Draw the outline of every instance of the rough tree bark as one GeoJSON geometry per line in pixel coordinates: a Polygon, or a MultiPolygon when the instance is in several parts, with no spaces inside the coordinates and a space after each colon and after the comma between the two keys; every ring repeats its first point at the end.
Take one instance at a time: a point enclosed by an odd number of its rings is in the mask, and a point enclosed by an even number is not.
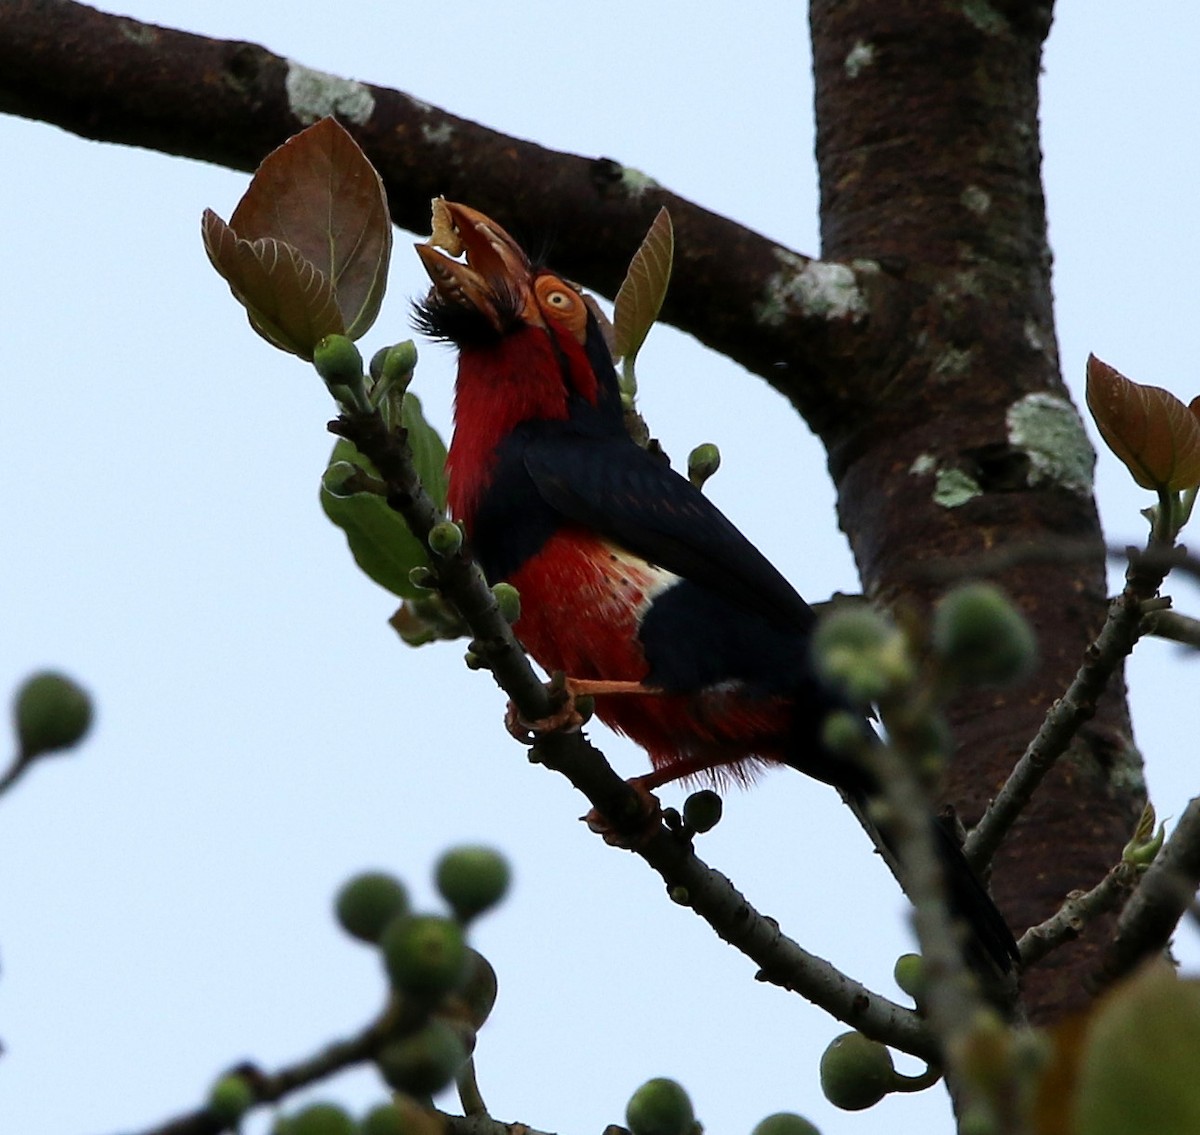
{"type": "MultiPolygon", "coordinates": [[[[1090,488],[1090,459],[1083,437],[1072,439],[1057,354],[1040,164],[1037,87],[1042,45],[1050,26],[1051,4],[1030,1],[974,6],[932,0],[896,5],[884,0],[814,0],[812,8],[824,257],[839,261],[870,258],[898,282],[905,319],[893,352],[872,366],[851,355],[840,379],[847,410],[815,423],[828,448],[842,525],[851,539],[867,593],[886,605],[910,602],[924,609],[945,582],[920,566],[963,558],[967,564],[1006,546],[1082,540],[1092,553],[1043,562],[1015,562],[991,572],[1038,628],[1042,659],[1038,673],[1021,688],[971,693],[951,705],[951,723],[960,748],[944,792],[970,826],[1004,778],[1054,697],[1065,687],[1105,614],[1104,548],[1090,488]],[[1039,450],[1039,443],[1063,446],[1050,462],[1039,450]]],[[[997,857],[992,883],[998,904],[1018,929],[1047,917],[1072,888],[1091,886],[1117,858],[1141,806],[1140,760],[1134,748],[1120,688],[1057,768],[997,857]]],[[[1088,1000],[1090,974],[1111,924],[1102,922],[1025,974],[1023,999],[1034,1021],[1050,1020],[1088,1000]]]]}
{"type": "MultiPolygon", "coordinates": [[[[382,172],[396,223],[421,233],[434,193],[468,200],[518,233],[559,232],[555,266],[610,296],[651,217],[665,203],[676,221],[678,263],[664,317],[765,378],[788,397],[826,444],[841,517],[869,595],[886,605],[924,610],[951,576],[981,568],[1005,587],[1038,627],[1043,664],[1024,687],[962,696],[950,712],[959,746],[943,794],[968,824],[975,820],[1074,671],[1105,612],[1104,549],[1090,488],[1091,453],[1058,371],[1037,122],[1039,57],[1052,14],[1049,0],[907,0],[812,0],[824,262],[811,260],[681,199],[614,161],[554,153],[467,122],[398,92],[318,75],[254,45],[216,41],[102,14],[67,0],[7,0],[0,8],[0,110],[55,123],[86,137],[140,145],[245,169],[319,114],[336,111],[382,172]],[[996,553],[1065,539],[1072,551],[1034,563],[996,553]]],[[[1016,931],[1049,916],[1070,889],[1093,885],[1117,859],[1141,807],[1143,787],[1120,688],[1057,768],[996,860],[992,887],[1016,931]]],[[[1035,1022],[1049,1021],[1087,1001],[1105,924],[1027,973],[1023,1001],[1035,1022]]]]}

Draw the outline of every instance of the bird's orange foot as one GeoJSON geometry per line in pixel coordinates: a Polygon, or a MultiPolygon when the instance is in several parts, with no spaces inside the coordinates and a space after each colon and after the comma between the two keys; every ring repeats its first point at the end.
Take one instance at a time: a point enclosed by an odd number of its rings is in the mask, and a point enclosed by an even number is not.
{"type": "Polygon", "coordinates": [[[662,691],[636,681],[612,680],[572,679],[558,672],[547,686],[552,700],[565,699],[559,708],[547,716],[535,721],[528,721],[521,717],[513,703],[509,701],[505,720],[506,728],[512,736],[523,744],[532,745],[541,734],[558,731],[578,731],[592,715],[590,703],[581,708],[577,703],[577,699],[619,695],[660,695],[662,691]]]}
{"type": "Polygon", "coordinates": [[[581,818],[592,832],[600,835],[607,844],[629,850],[635,850],[644,845],[661,827],[663,813],[659,800],[650,790],[645,783],[648,777],[630,779],[627,783],[634,790],[635,798],[630,812],[619,824],[615,824],[607,817],[594,808],[581,818]]]}
{"type": "Polygon", "coordinates": [[[508,702],[505,717],[505,725],[510,735],[523,744],[531,747],[541,735],[553,732],[578,732],[587,721],[587,715],[580,712],[573,697],[569,697],[557,710],[547,716],[534,721],[529,721],[522,717],[514,703],[508,702]]]}

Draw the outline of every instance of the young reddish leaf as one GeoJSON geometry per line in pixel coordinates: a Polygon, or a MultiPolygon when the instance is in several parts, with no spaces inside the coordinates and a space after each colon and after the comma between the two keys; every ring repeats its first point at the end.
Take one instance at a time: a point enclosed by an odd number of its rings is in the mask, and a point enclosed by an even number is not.
{"type": "Polygon", "coordinates": [[[329,279],[344,325],[344,334],[353,339],[361,337],[375,321],[384,293],[393,236],[383,182],[352,137],[332,118],[325,118],[287,141],[264,159],[230,221],[230,227],[242,239],[273,238],[293,247],[329,279]]]}
{"type": "Polygon", "coordinates": [[[668,210],[661,208],[631,262],[614,302],[614,357],[630,359],[636,355],[660,311],[669,283],[673,257],[673,230],[668,210]]]}
{"type": "Polygon", "coordinates": [[[1087,364],[1087,404],[1107,445],[1127,467],[1138,484],[1145,488],[1175,492],[1200,485],[1200,418],[1194,402],[1191,410],[1172,394],[1160,388],[1136,383],[1092,355],[1087,364]]]}
{"type": "Polygon", "coordinates": [[[342,333],[345,327],[328,278],[290,246],[268,237],[252,240],[240,237],[211,210],[205,210],[202,221],[202,236],[210,261],[225,279],[236,299],[245,306],[251,326],[273,345],[310,361],[314,347],[327,334],[342,333]]]}

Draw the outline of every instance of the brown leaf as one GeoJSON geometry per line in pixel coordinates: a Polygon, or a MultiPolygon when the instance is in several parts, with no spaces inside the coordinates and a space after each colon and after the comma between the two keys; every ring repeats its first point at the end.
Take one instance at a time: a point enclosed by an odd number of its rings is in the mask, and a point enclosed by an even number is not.
{"type": "Polygon", "coordinates": [[[1195,399],[1191,409],[1166,390],[1134,382],[1092,355],[1087,364],[1087,404],[1106,444],[1127,467],[1138,484],[1145,488],[1174,492],[1200,485],[1200,416],[1195,399]]]}
{"type": "Polygon", "coordinates": [[[310,361],[316,344],[327,334],[342,333],[345,327],[328,279],[292,247],[270,238],[242,239],[211,210],[205,210],[202,221],[202,237],[211,262],[225,279],[235,297],[242,303],[255,330],[274,345],[310,361]]]}
{"type": "Polygon", "coordinates": [[[352,137],[333,118],[326,118],[286,141],[263,161],[228,224],[239,238],[252,241],[267,237],[291,246],[329,280],[348,336],[357,339],[374,323],[384,294],[393,233],[381,179],[352,137]]]}
{"type": "Polygon", "coordinates": [[[614,302],[614,357],[629,359],[636,355],[660,311],[669,283],[673,257],[673,229],[668,211],[661,207],[631,262],[614,302]]]}

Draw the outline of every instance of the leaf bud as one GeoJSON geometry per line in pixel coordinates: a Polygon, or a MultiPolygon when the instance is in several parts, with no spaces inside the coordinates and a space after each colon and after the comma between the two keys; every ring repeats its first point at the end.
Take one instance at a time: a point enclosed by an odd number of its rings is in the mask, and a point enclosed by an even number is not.
{"type": "Polygon", "coordinates": [[[1018,680],[1031,672],[1036,660],[1036,640],[1025,618],[995,586],[977,582],[958,586],[944,596],[938,604],[933,619],[932,644],[948,674],[965,684],[999,684],[1018,680]]]}
{"type": "Polygon", "coordinates": [[[452,521],[447,520],[434,525],[428,536],[428,544],[431,551],[435,554],[444,558],[452,556],[459,552],[463,543],[463,533],[459,525],[452,521]]]}
{"type": "Polygon", "coordinates": [[[220,1077],[210,1090],[207,1103],[208,1111],[223,1124],[227,1126],[236,1125],[241,1118],[252,1108],[256,1101],[254,1091],[244,1077],[235,1073],[220,1077]]]}
{"type": "Polygon", "coordinates": [[[418,359],[417,349],[411,339],[394,345],[382,348],[374,353],[369,365],[369,373],[376,382],[383,382],[394,388],[397,382],[410,376],[415,369],[418,359]]]}
{"type": "Polygon", "coordinates": [[[365,872],[351,878],[340,888],[335,901],[335,911],[338,922],[347,933],[365,942],[376,943],[387,925],[395,918],[408,912],[409,904],[407,890],[401,882],[389,874],[381,872],[365,872]]]}
{"type": "Polygon", "coordinates": [[[355,1122],[344,1108],[336,1104],[325,1102],[317,1102],[303,1108],[290,1117],[287,1126],[287,1135],[357,1135],[355,1122]]]}
{"type": "Polygon", "coordinates": [[[655,1078],[646,1082],[633,1093],[626,1107],[626,1123],[633,1135],[691,1135],[697,1127],[692,1103],[683,1087],[675,1081],[667,1078],[655,1078]]]}
{"type": "Polygon", "coordinates": [[[492,590],[501,614],[510,625],[516,622],[520,617],[520,596],[518,590],[510,584],[502,582],[493,586],[492,590]]]}
{"type": "Polygon", "coordinates": [[[694,832],[703,834],[713,829],[722,818],[723,810],[723,799],[712,789],[704,789],[691,794],[686,799],[683,805],[683,821],[694,832]]]}
{"type": "Polygon", "coordinates": [[[467,949],[460,926],[450,919],[432,916],[398,916],[384,928],[379,940],[385,967],[392,985],[399,992],[420,996],[437,997],[457,987],[467,975],[468,963],[467,949]]]}
{"type": "Polygon", "coordinates": [[[353,480],[361,475],[362,471],[359,467],[351,462],[343,461],[335,461],[328,466],[322,476],[321,483],[324,490],[337,498],[344,499],[352,497],[361,490],[353,487],[353,480]]]}
{"type": "Polygon", "coordinates": [[[435,880],[438,891],[450,906],[458,920],[464,924],[499,903],[507,891],[511,878],[509,865],[502,855],[490,848],[478,846],[464,846],[451,849],[442,856],[435,869],[435,880]]]}
{"type": "Polygon", "coordinates": [[[1142,817],[1134,836],[1125,846],[1122,853],[1122,861],[1140,869],[1146,868],[1154,861],[1165,843],[1165,824],[1160,824],[1156,833],[1154,829],[1155,814],[1152,806],[1148,802],[1143,811],[1142,817]],[[1144,822],[1149,816],[1149,826],[1144,822]]]}
{"type": "Polygon", "coordinates": [[[375,1056],[376,1065],[387,1084],[394,1089],[414,1096],[427,1097],[449,1085],[468,1058],[468,1052],[458,1033],[448,1022],[434,1018],[416,1032],[386,1043],[375,1056]]]}
{"type": "Polygon", "coordinates": [[[91,725],[93,713],[89,693],[70,678],[60,673],[47,671],[33,674],[19,688],[14,698],[13,714],[19,747],[19,760],[24,763],[46,754],[74,747],[85,737],[91,725]]]}
{"type": "Polygon", "coordinates": [[[361,384],[363,379],[363,361],[359,349],[351,339],[342,334],[331,334],[323,337],[315,346],[312,357],[313,365],[327,386],[353,388],[361,384]]]}
{"type": "Polygon", "coordinates": [[[417,589],[431,591],[436,591],[438,587],[438,579],[436,573],[429,567],[425,565],[417,565],[409,569],[409,581],[417,589]]]}
{"type": "Polygon", "coordinates": [[[780,1112],[766,1117],[758,1123],[752,1131],[750,1135],[820,1135],[819,1130],[808,1120],[794,1113],[780,1112]]]}
{"type": "Polygon", "coordinates": [[[717,472],[721,462],[720,452],[717,446],[711,443],[704,443],[694,448],[689,454],[687,467],[689,480],[697,488],[701,488],[708,479],[717,472]]]}
{"type": "Polygon", "coordinates": [[[871,1107],[888,1094],[895,1082],[895,1072],[890,1052],[885,1046],[857,1032],[847,1032],[834,1039],[822,1055],[819,1069],[822,1092],[830,1103],[843,1110],[854,1111],[871,1107]]]}

